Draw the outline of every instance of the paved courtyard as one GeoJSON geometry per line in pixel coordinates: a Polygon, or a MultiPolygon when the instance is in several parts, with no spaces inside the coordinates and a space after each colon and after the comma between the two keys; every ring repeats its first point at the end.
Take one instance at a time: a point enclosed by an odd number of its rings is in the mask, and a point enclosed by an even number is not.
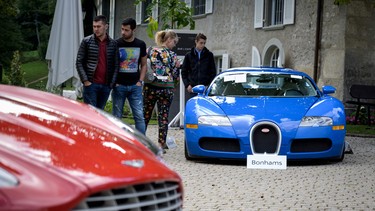
{"type": "MultiPolygon", "coordinates": [[[[270,170],[248,169],[245,162],[197,162],[185,160],[183,143],[184,131],[179,129],[169,129],[169,136],[174,137],[178,148],[169,149],[164,157],[167,164],[181,175],[184,185],[184,210],[192,211],[215,210],[229,211],[236,210],[375,210],[375,138],[347,137],[346,139],[350,144],[355,154],[346,154],[343,163],[288,163],[287,170],[270,170]]],[[[146,134],[156,143],[157,127],[151,125],[146,134]]]]}

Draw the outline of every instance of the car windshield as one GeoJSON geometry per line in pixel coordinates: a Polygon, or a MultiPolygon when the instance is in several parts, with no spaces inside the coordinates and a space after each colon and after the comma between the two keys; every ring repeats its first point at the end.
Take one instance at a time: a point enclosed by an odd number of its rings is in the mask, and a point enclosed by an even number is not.
{"type": "Polygon", "coordinates": [[[258,96],[281,97],[291,97],[312,96],[316,96],[317,92],[311,81],[307,78],[299,75],[287,74],[263,73],[226,73],[218,76],[215,80],[211,87],[209,92],[209,96],[258,96]]]}

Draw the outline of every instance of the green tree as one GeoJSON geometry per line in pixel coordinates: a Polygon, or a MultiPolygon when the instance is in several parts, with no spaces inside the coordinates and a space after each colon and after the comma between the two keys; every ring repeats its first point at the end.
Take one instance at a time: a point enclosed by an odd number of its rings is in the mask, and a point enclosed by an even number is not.
{"type": "Polygon", "coordinates": [[[39,0],[27,1],[21,0],[18,4],[19,12],[18,17],[18,23],[22,28],[22,34],[23,38],[28,44],[24,46],[22,50],[38,50],[41,58],[44,58],[49,39],[49,35],[52,24],[53,18],[56,2],[56,0],[39,0]]]}
{"type": "Polygon", "coordinates": [[[10,84],[14,85],[19,86],[25,87],[26,83],[24,77],[24,72],[21,68],[20,56],[19,51],[15,51],[13,55],[13,59],[12,59],[10,71],[9,76],[10,84]]]}
{"type": "Polygon", "coordinates": [[[0,0],[0,20],[2,32],[0,34],[0,62],[3,66],[4,72],[8,71],[9,69],[12,58],[12,53],[22,47],[22,41],[21,30],[19,26],[16,21],[16,17],[18,13],[17,1],[11,0],[0,0]]]}
{"type": "MultiPolygon", "coordinates": [[[[186,3],[179,0],[152,0],[150,4],[148,5],[147,10],[148,19],[147,17],[148,24],[147,31],[149,37],[153,39],[154,33],[159,29],[159,25],[158,18],[162,24],[161,29],[180,29],[184,27],[189,26],[192,31],[195,27],[195,22],[192,17],[192,9],[187,6],[186,3]],[[160,11],[159,16],[154,20],[151,15],[152,13],[152,8],[157,5],[160,11]]],[[[136,0],[135,3],[136,5],[140,4],[146,0],[136,0]]]]}

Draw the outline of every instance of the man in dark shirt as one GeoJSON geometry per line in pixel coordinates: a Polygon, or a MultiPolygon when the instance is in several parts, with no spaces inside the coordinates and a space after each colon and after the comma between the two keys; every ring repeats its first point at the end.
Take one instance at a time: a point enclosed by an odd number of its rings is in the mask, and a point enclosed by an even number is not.
{"type": "Polygon", "coordinates": [[[117,47],[116,41],[109,37],[110,36],[106,33],[108,26],[106,16],[100,15],[94,18],[93,23],[93,34],[84,38],[81,43],[78,52],[76,62],[76,67],[82,83],[84,84],[83,91],[83,99],[85,103],[90,104],[103,110],[110,95],[111,88],[114,84],[118,70],[117,47]]]}
{"type": "Polygon", "coordinates": [[[189,98],[196,95],[192,92],[192,88],[197,85],[203,85],[208,86],[212,81],[216,75],[216,70],[213,53],[208,50],[205,46],[207,38],[203,33],[198,33],[195,39],[195,46],[185,56],[182,69],[181,74],[186,90],[190,94],[189,98]]]}
{"type": "Polygon", "coordinates": [[[113,115],[119,118],[122,117],[125,100],[127,99],[132,110],[132,112],[135,122],[135,128],[145,135],[145,125],[143,109],[143,104],[142,87],[144,83],[144,78],[147,70],[147,66],[146,46],[145,42],[139,39],[135,38],[134,32],[136,28],[136,21],[132,18],[126,18],[122,23],[121,30],[122,38],[117,39],[117,43],[119,52],[119,73],[117,77],[116,84],[112,91],[113,109],[113,115]]]}

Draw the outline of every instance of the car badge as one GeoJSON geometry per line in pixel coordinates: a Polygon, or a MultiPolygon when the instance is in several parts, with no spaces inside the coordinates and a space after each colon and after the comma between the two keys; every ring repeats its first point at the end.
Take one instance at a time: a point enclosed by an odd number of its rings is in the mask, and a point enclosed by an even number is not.
{"type": "Polygon", "coordinates": [[[142,160],[124,160],[120,162],[122,163],[121,164],[125,165],[126,166],[130,166],[136,168],[142,168],[144,165],[144,161],[142,160]]]}
{"type": "Polygon", "coordinates": [[[260,130],[262,131],[260,132],[265,133],[269,133],[271,131],[267,128],[264,128],[260,130]]]}

